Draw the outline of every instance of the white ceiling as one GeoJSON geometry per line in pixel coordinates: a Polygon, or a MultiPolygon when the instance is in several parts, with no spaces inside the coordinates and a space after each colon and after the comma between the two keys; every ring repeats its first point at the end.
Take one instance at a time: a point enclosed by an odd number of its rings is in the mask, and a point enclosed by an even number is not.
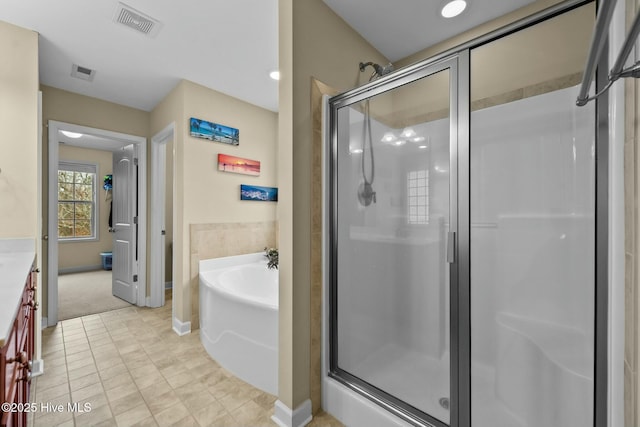
{"type": "Polygon", "coordinates": [[[448,2],[443,0],[323,0],[326,4],[347,22],[361,35],[388,59],[393,62],[408,56],[465,31],[534,2],[536,0],[467,0],[467,8],[461,15],[447,20],[440,15],[441,8],[448,2]]]}
{"type": "Polygon", "coordinates": [[[277,111],[277,82],[269,78],[269,72],[278,67],[277,0],[191,0],[187,1],[165,0],[124,0],[126,4],[160,21],[163,27],[155,38],[150,38],[112,20],[118,0],[2,0],[0,20],[40,32],[40,79],[43,84],[149,111],[153,109],[181,79],[186,79],[270,110],[277,111]],[[70,77],[73,62],[96,71],[94,82],[88,82],[70,77]]]}
{"type": "MultiPolygon", "coordinates": [[[[99,135],[94,135],[86,133],[83,133],[81,137],[77,138],[71,138],[65,135],[59,130],[57,139],[59,143],[69,146],[107,151],[116,151],[127,145],[131,145],[131,141],[121,141],[104,137],[99,135]]],[[[65,126],[61,124],[60,128],[64,128],[65,126]]]]}
{"type": "MultiPolygon", "coordinates": [[[[160,21],[163,27],[154,39],[112,21],[118,0],[2,0],[0,20],[40,32],[40,80],[42,84],[148,111],[152,110],[181,79],[186,79],[272,111],[278,111],[277,84],[267,75],[278,66],[277,0],[125,0],[126,4],[160,21]],[[93,83],[71,77],[72,63],[97,71],[93,83]]],[[[438,15],[443,0],[405,0],[401,2],[386,0],[323,0],[392,62],[528,3],[534,0],[470,0],[464,15],[446,21],[438,15]]]]}

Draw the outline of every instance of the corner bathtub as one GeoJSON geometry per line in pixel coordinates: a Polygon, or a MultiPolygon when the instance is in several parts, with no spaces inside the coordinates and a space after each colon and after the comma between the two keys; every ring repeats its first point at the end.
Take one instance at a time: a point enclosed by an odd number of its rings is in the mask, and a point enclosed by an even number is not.
{"type": "Polygon", "coordinates": [[[278,355],[278,270],[269,270],[263,253],[242,255],[199,261],[200,338],[209,355],[223,367],[239,378],[264,391],[277,395],[278,355]]]}

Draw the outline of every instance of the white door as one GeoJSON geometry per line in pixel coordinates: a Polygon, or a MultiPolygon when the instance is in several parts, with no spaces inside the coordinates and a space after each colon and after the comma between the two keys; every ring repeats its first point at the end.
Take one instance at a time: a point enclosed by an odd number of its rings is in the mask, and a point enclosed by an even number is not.
{"type": "Polygon", "coordinates": [[[112,217],[113,246],[112,269],[112,294],[132,304],[136,304],[137,278],[136,223],[137,180],[134,145],[132,144],[114,152],[113,157],[113,194],[112,217]]]}

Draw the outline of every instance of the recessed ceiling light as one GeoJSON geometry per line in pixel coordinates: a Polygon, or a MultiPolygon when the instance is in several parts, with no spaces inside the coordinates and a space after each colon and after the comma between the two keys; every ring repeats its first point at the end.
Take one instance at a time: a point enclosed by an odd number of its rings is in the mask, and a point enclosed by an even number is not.
{"type": "Polygon", "coordinates": [[[79,138],[83,136],[83,134],[79,133],[62,130],[60,132],[64,135],[70,138],[75,139],[79,138]]]}
{"type": "Polygon", "coordinates": [[[279,80],[280,78],[280,72],[276,70],[277,71],[274,71],[270,72],[269,76],[273,79],[275,80],[279,80]]]}
{"type": "Polygon", "coordinates": [[[383,136],[381,140],[382,142],[386,143],[390,143],[394,142],[397,138],[394,134],[390,132],[386,132],[383,136]]]}
{"type": "Polygon", "coordinates": [[[421,149],[425,149],[428,147],[425,145],[421,145],[417,148],[421,149]]]}
{"type": "Polygon", "coordinates": [[[410,127],[406,127],[408,128],[404,128],[401,134],[402,137],[407,138],[411,138],[416,136],[416,132],[410,127]]]}
{"type": "Polygon", "coordinates": [[[355,154],[359,154],[363,153],[363,150],[359,148],[352,148],[354,149],[350,149],[350,153],[355,154]]]}
{"type": "Polygon", "coordinates": [[[462,0],[452,0],[447,3],[441,10],[441,15],[446,18],[451,18],[457,16],[463,12],[467,6],[466,1],[462,0]]]}

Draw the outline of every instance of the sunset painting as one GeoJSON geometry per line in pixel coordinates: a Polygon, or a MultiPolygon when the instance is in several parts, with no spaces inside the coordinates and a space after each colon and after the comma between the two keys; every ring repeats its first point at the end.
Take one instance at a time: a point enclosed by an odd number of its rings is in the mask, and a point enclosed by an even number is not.
{"type": "Polygon", "coordinates": [[[241,158],[220,153],[218,156],[218,171],[230,172],[255,176],[260,176],[260,161],[241,158]]]}

